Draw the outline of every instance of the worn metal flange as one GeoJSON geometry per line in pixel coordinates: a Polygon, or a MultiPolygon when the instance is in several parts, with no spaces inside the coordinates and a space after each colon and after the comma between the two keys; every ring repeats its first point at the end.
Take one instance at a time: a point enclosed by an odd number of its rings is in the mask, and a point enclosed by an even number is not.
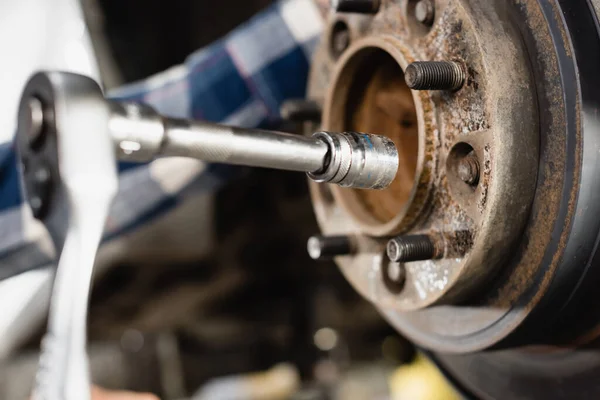
{"type": "MultiPolygon", "coordinates": [[[[530,117],[539,123],[539,161],[533,201],[524,229],[512,251],[505,251],[503,261],[493,279],[459,303],[433,306],[413,312],[401,312],[381,302],[374,302],[396,328],[419,345],[439,351],[432,356],[456,385],[465,391],[465,398],[490,399],[512,397],[524,398],[595,399],[600,396],[600,388],[596,383],[600,364],[600,356],[597,350],[600,338],[600,312],[597,289],[600,284],[600,218],[600,160],[599,117],[600,57],[596,50],[600,42],[600,0],[462,0],[453,6],[471,15],[469,26],[490,33],[489,24],[512,33],[512,42],[526,48],[520,60],[528,61],[534,87],[536,112],[530,117]],[[492,347],[499,350],[456,355],[443,353],[467,353],[492,347]],[[526,349],[522,345],[542,345],[526,349]],[[495,18],[480,18],[482,13],[495,18]]],[[[396,30],[406,43],[411,36],[426,38],[433,37],[445,20],[450,1],[437,0],[433,23],[420,25],[409,17],[416,3],[411,0],[383,2],[380,14],[375,18],[354,18],[344,21],[350,28],[353,41],[377,29],[396,30]]],[[[313,71],[311,91],[318,100],[323,94],[318,86],[331,81],[326,50],[322,47],[313,71]]],[[[446,161],[445,167],[456,172],[463,182],[475,181],[471,160],[466,166],[446,161]]],[[[520,85],[523,77],[511,72],[495,75],[501,84],[520,85]]],[[[333,198],[329,192],[315,193],[329,202],[327,206],[342,215],[341,207],[332,207],[333,198]]],[[[487,52],[496,53],[498,44],[494,39],[486,42],[487,52]]],[[[464,156],[472,153],[462,146],[449,152],[464,156]]],[[[449,193],[461,195],[454,182],[449,184],[449,193]]],[[[488,82],[475,67],[477,82],[488,82]]],[[[339,263],[347,276],[351,276],[342,259],[339,263]]],[[[317,201],[317,215],[322,218],[321,204],[317,201]]],[[[499,60],[498,68],[514,60],[499,60]]],[[[519,100],[496,98],[498,102],[519,100]]]]}
{"type": "Polygon", "coordinates": [[[546,110],[540,119],[543,132],[538,186],[532,215],[522,245],[507,269],[520,279],[513,279],[511,288],[501,279],[489,296],[481,302],[489,307],[504,308],[507,313],[489,330],[504,331],[518,325],[505,344],[547,344],[532,348],[511,348],[507,350],[461,355],[438,355],[433,357],[457,385],[479,399],[516,398],[597,399],[600,395],[597,379],[600,369],[600,355],[597,350],[600,343],[598,288],[600,281],[600,254],[598,250],[600,226],[600,191],[599,116],[600,58],[595,50],[600,44],[598,21],[600,14],[600,0],[515,1],[517,17],[532,60],[540,109],[546,110]],[[499,299],[498,294],[510,299],[509,305],[499,299]],[[527,291],[518,290],[529,285],[527,291]]]}
{"type": "MultiPolygon", "coordinates": [[[[502,18],[494,8],[471,1],[438,1],[434,26],[423,27],[412,15],[413,1],[385,2],[376,17],[334,16],[330,22],[333,27],[342,19],[354,43],[340,56],[333,54],[326,44],[333,42],[327,38],[314,61],[309,94],[324,103],[323,128],[335,130],[357,129],[387,135],[395,141],[403,157],[397,180],[387,192],[366,194],[342,189],[312,186],[317,217],[324,232],[358,235],[359,250],[356,255],[336,258],[339,266],[357,290],[387,313],[399,316],[398,326],[408,325],[418,332],[422,329],[432,333],[429,321],[420,317],[421,313],[402,313],[435,305],[463,301],[484,286],[501,268],[523,230],[534,193],[538,158],[538,132],[535,96],[525,52],[516,29],[495,23],[502,18]],[[403,291],[390,290],[381,275],[387,261],[382,254],[387,237],[406,232],[432,235],[443,250],[442,258],[407,263],[403,291]],[[456,92],[410,91],[403,83],[403,70],[415,60],[451,60],[463,64],[468,76],[466,86],[456,92]],[[479,167],[477,183],[462,179],[456,168],[467,154],[476,158],[479,167]],[[507,76],[519,77],[508,81],[507,76]]],[[[476,323],[459,326],[436,333],[460,336],[478,328],[476,323]]]]}
{"type": "MultiPolygon", "coordinates": [[[[377,281],[381,270],[386,270],[381,238],[364,235],[329,190],[313,191],[317,214],[324,229],[351,232],[359,235],[363,261],[351,263],[352,258],[339,258],[338,263],[357,289],[374,302],[397,329],[419,345],[439,351],[465,353],[492,347],[508,347],[529,344],[556,344],[574,346],[589,342],[599,336],[600,309],[588,305],[597,303],[597,288],[600,283],[600,263],[598,253],[600,220],[592,216],[600,214],[600,155],[598,151],[598,88],[600,81],[597,71],[600,59],[592,49],[600,38],[597,26],[598,1],[574,0],[525,0],[480,2],[473,0],[456,2],[436,1],[435,21],[431,27],[415,26],[410,17],[411,1],[384,2],[378,17],[345,19],[353,41],[376,30],[395,31],[407,47],[428,43],[438,30],[452,33],[451,38],[467,35],[469,26],[487,34],[489,41],[483,46],[488,53],[495,54],[508,43],[526,48],[519,60],[528,63],[536,96],[535,109],[530,117],[539,123],[539,160],[534,198],[525,226],[514,247],[504,246],[495,276],[491,273],[477,283],[475,290],[461,292],[462,300],[435,305],[412,312],[399,311],[392,295],[387,297],[391,302],[372,295],[385,292],[377,281]],[[441,27],[455,15],[469,15],[451,31],[441,27]],[[512,37],[500,44],[494,42],[501,34],[490,35],[492,25],[512,37]]],[[[461,170],[446,156],[439,165],[446,177],[434,185],[432,200],[446,188],[458,209],[469,210],[456,185],[447,178],[461,176],[463,183],[471,181],[471,163],[461,170]]],[[[323,46],[318,55],[312,72],[311,92],[316,100],[325,99],[323,87],[331,81],[333,59],[323,46]]],[[[486,64],[497,83],[518,86],[524,77],[503,70],[503,61],[499,60],[498,65],[486,64]]],[[[489,85],[488,69],[472,68],[476,63],[465,63],[470,66],[471,84],[489,85]]],[[[426,209],[416,223],[406,232],[423,233],[418,227],[434,214],[441,202],[433,200],[432,209],[426,209]]],[[[462,145],[438,148],[443,154],[474,155],[462,145]]],[[[473,109],[469,102],[464,102],[453,111],[464,114],[473,109]]],[[[438,38],[436,49],[443,53],[447,38],[438,38]]],[[[517,102],[518,98],[495,97],[496,102],[517,102]]],[[[471,49],[475,48],[471,37],[460,42],[471,49]]],[[[485,163],[479,163],[480,179],[485,179],[485,163]]],[[[515,360],[528,359],[527,352],[519,353],[515,360]]],[[[437,110],[438,122],[443,127],[443,116],[437,110]]],[[[493,182],[495,168],[493,162],[489,171],[493,182]]],[[[449,94],[434,94],[446,100],[449,94]]],[[[486,353],[485,358],[493,358],[495,353],[486,353]]],[[[515,60],[506,58],[509,65],[515,60]]]]}

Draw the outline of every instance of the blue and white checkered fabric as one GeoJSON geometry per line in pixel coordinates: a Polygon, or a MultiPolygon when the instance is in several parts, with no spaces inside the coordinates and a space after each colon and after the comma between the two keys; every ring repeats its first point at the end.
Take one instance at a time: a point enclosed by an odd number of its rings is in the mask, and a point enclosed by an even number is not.
{"type": "MultiPolygon", "coordinates": [[[[321,16],[312,0],[286,0],[273,5],[219,41],[189,56],[185,63],[142,81],[110,92],[109,96],[115,99],[139,101],[149,104],[165,115],[215,121],[245,127],[267,126],[277,121],[281,104],[285,99],[304,97],[310,58],[322,28],[321,16]]],[[[145,165],[120,164],[120,188],[107,223],[106,238],[111,239],[144,223],[180,202],[182,198],[193,189],[211,190],[221,185],[232,168],[205,164],[195,160],[167,157],[145,165]]],[[[20,191],[14,149],[10,143],[0,145],[0,265],[0,278],[16,271],[23,271],[49,264],[54,258],[51,242],[42,226],[33,219],[20,191]]]]}

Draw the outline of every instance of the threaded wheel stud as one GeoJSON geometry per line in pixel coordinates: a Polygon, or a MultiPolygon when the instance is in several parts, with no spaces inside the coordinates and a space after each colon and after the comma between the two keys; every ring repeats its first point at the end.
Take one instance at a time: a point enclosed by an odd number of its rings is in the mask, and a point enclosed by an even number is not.
{"type": "Polygon", "coordinates": [[[419,61],[411,63],[406,69],[405,74],[405,82],[412,90],[442,90],[455,91],[461,88],[465,84],[466,76],[464,69],[459,63],[443,61],[419,61]]]}
{"type": "Polygon", "coordinates": [[[435,244],[429,236],[425,235],[407,235],[403,236],[399,236],[388,241],[386,249],[389,260],[396,262],[406,262],[426,260],[434,258],[436,251],[435,244]]]}

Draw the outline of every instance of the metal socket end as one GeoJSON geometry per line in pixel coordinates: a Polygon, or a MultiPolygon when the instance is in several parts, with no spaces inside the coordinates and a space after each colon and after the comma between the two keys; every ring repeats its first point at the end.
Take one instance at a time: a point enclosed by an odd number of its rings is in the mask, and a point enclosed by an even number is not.
{"type": "Polygon", "coordinates": [[[436,249],[435,244],[431,238],[427,235],[407,235],[403,236],[399,236],[388,241],[386,249],[387,253],[390,260],[394,262],[407,262],[427,260],[435,258],[436,254],[436,249]]]}
{"type": "Polygon", "coordinates": [[[331,0],[330,2],[332,9],[338,12],[358,13],[369,14],[376,14],[379,10],[381,2],[380,0],[331,0]]]}
{"type": "Polygon", "coordinates": [[[323,236],[317,235],[309,238],[307,245],[307,250],[310,257],[315,260],[323,260],[330,259],[336,256],[347,255],[353,253],[353,245],[351,239],[347,236],[323,236]]]}
{"type": "Polygon", "coordinates": [[[328,145],[328,152],[326,164],[322,170],[308,173],[309,177],[317,182],[338,184],[339,186],[363,189],[386,189],[394,179],[398,171],[399,159],[397,148],[389,138],[383,136],[352,132],[339,133],[327,132],[317,132],[313,136],[328,145]]]}
{"type": "Polygon", "coordinates": [[[440,90],[455,91],[461,89],[466,80],[466,75],[462,66],[458,62],[438,61],[422,61],[410,63],[405,71],[405,80],[408,87],[414,90],[440,90]]]}

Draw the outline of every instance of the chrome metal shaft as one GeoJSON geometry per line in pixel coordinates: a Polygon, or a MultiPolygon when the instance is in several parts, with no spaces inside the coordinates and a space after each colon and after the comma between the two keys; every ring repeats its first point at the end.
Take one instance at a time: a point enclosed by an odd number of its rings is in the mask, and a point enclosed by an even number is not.
{"type": "Polygon", "coordinates": [[[132,161],[149,161],[157,157],[178,156],[195,158],[203,161],[306,172],[310,178],[318,182],[334,183],[341,186],[370,189],[382,189],[388,186],[395,177],[399,163],[397,149],[391,140],[382,136],[351,132],[345,133],[319,132],[310,137],[266,130],[247,129],[190,120],[168,118],[159,115],[151,108],[143,104],[110,102],[112,112],[109,124],[109,131],[114,141],[118,159],[132,161]]]}
{"type": "Polygon", "coordinates": [[[244,129],[214,124],[176,120],[165,120],[165,139],[159,154],[169,156],[181,156],[197,158],[205,161],[307,172],[319,171],[323,168],[329,147],[318,139],[279,132],[251,129],[244,129]]]}
{"type": "Polygon", "coordinates": [[[113,103],[113,116],[109,125],[111,133],[118,147],[117,152],[121,160],[148,161],[156,157],[167,156],[178,156],[195,158],[208,162],[222,163],[307,172],[315,172],[321,170],[324,166],[328,150],[328,145],[319,139],[279,132],[254,129],[245,129],[223,125],[190,120],[167,118],[158,115],[145,105],[129,103],[113,103]]]}

